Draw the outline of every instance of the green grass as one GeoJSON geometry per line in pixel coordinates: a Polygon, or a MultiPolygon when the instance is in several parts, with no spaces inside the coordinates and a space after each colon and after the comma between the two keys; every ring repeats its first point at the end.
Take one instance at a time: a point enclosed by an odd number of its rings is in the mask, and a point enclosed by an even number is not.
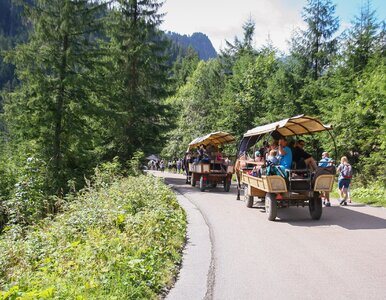
{"type": "MultiPolygon", "coordinates": [[[[368,188],[356,186],[355,183],[355,177],[353,183],[350,187],[351,199],[354,202],[361,203],[374,206],[381,206],[386,207],[386,190],[383,185],[379,182],[375,182],[368,188]]],[[[335,184],[333,192],[331,193],[331,197],[334,198],[339,199],[339,195],[337,189],[337,184],[335,184]]]]}
{"type": "Polygon", "coordinates": [[[176,200],[175,194],[159,180],[151,177],[140,176],[117,180],[110,186],[102,189],[90,188],[70,201],[63,213],[52,220],[47,219],[23,232],[19,227],[11,227],[1,236],[0,243],[0,299],[156,299],[165,288],[170,286],[177,271],[177,266],[181,261],[181,250],[185,241],[186,217],[176,200]]]}

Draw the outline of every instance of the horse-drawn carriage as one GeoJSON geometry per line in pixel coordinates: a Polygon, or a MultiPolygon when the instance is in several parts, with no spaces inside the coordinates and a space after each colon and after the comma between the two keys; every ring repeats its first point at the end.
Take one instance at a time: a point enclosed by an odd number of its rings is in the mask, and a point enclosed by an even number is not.
{"type": "Polygon", "coordinates": [[[236,140],[231,134],[224,132],[214,132],[195,139],[189,144],[187,153],[190,157],[186,160],[187,170],[187,183],[191,182],[191,186],[195,186],[197,181],[199,181],[199,187],[201,191],[203,191],[208,188],[213,188],[217,186],[217,184],[223,184],[224,188],[224,191],[229,192],[231,184],[232,175],[234,172],[233,165],[225,158],[221,158],[217,155],[219,150],[219,146],[226,144],[232,143],[236,140]],[[205,158],[199,158],[197,149],[201,146],[209,147],[212,149],[207,153],[205,158]]]}
{"type": "Polygon", "coordinates": [[[235,168],[238,184],[238,190],[237,199],[240,200],[240,190],[244,188],[244,199],[247,207],[252,207],[254,203],[254,197],[259,198],[263,202],[269,220],[275,220],[278,208],[293,206],[309,206],[309,211],[312,219],[320,219],[322,212],[322,207],[321,192],[331,192],[333,186],[335,171],[335,166],[324,168],[318,166],[315,172],[308,169],[287,169],[284,174],[272,175],[267,171],[267,166],[264,157],[260,159],[248,159],[246,155],[247,151],[253,146],[269,138],[277,140],[281,137],[289,137],[309,134],[313,134],[319,132],[328,131],[332,137],[330,131],[332,127],[321,123],[319,119],[307,116],[301,115],[262,126],[259,126],[248,131],[244,135],[240,143],[238,151],[240,158],[236,161],[235,168]],[[252,170],[258,170],[258,172],[252,172],[252,170]]]}

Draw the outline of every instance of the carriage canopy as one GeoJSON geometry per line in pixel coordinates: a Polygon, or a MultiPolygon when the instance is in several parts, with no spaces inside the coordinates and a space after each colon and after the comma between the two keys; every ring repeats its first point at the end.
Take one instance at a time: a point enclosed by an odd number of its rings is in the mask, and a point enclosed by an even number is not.
{"type": "Polygon", "coordinates": [[[273,138],[277,139],[281,136],[287,137],[292,136],[298,135],[311,134],[323,131],[332,130],[332,126],[323,124],[318,118],[303,115],[299,115],[293,117],[281,120],[276,122],[261,126],[259,126],[247,131],[243,136],[243,138],[240,143],[239,153],[242,153],[246,151],[266,134],[271,134],[273,138]]]}
{"type": "Polygon", "coordinates": [[[219,132],[210,133],[206,135],[195,139],[189,144],[188,149],[189,150],[193,148],[195,148],[201,145],[202,144],[206,146],[207,145],[212,144],[216,146],[224,144],[228,144],[233,142],[236,140],[235,139],[231,134],[224,132],[219,131],[219,132]]]}

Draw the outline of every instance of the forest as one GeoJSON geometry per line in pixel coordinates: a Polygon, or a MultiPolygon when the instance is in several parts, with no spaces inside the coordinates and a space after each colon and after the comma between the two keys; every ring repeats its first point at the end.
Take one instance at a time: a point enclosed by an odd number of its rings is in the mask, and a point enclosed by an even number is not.
{"type": "MultiPolygon", "coordinates": [[[[92,177],[97,166],[116,159],[126,171],[134,161],[141,161],[147,154],[158,153],[165,158],[182,157],[190,141],[200,135],[219,130],[230,132],[240,139],[245,132],[253,127],[300,114],[315,116],[334,127],[338,158],[345,154],[353,166],[355,186],[366,192],[384,193],[386,186],[386,26],[384,20],[378,20],[370,1],[363,5],[348,29],[339,34],[340,23],[332,0],[308,0],[301,13],[307,27],[295,30],[289,41],[290,53],[282,53],[268,40],[265,45],[254,46],[253,35],[258,29],[251,18],[242,23],[243,35],[227,42],[218,57],[203,62],[193,49],[176,52],[159,27],[165,16],[159,12],[163,1],[149,0],[139,1],[119,0],[113,1],[51,0],[19,1],[1,0],[0,5],[0,84],[1,90],[0,139],[0,225],[29,225],[60,210],[68,195],[81,189],[92,177]]],[[[333,153],[334,143],[326,137],[320,140],[310,140],[314,157],[319,157],[324,149],[333,153]]],[[[226,151],[235,154],[237,148],[226,151]]]]}

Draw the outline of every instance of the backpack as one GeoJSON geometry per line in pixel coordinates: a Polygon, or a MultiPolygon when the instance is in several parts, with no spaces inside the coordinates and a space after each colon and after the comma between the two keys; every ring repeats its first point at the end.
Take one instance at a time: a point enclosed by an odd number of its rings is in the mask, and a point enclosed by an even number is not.
{"type": "Polygon", "coordinates": [[[344,165],[343,163],[341,170],[341,175],[342,175],[344,179],[351,179],[353,174],[352,167],[352,166],[348,164],[344,165]]]}

